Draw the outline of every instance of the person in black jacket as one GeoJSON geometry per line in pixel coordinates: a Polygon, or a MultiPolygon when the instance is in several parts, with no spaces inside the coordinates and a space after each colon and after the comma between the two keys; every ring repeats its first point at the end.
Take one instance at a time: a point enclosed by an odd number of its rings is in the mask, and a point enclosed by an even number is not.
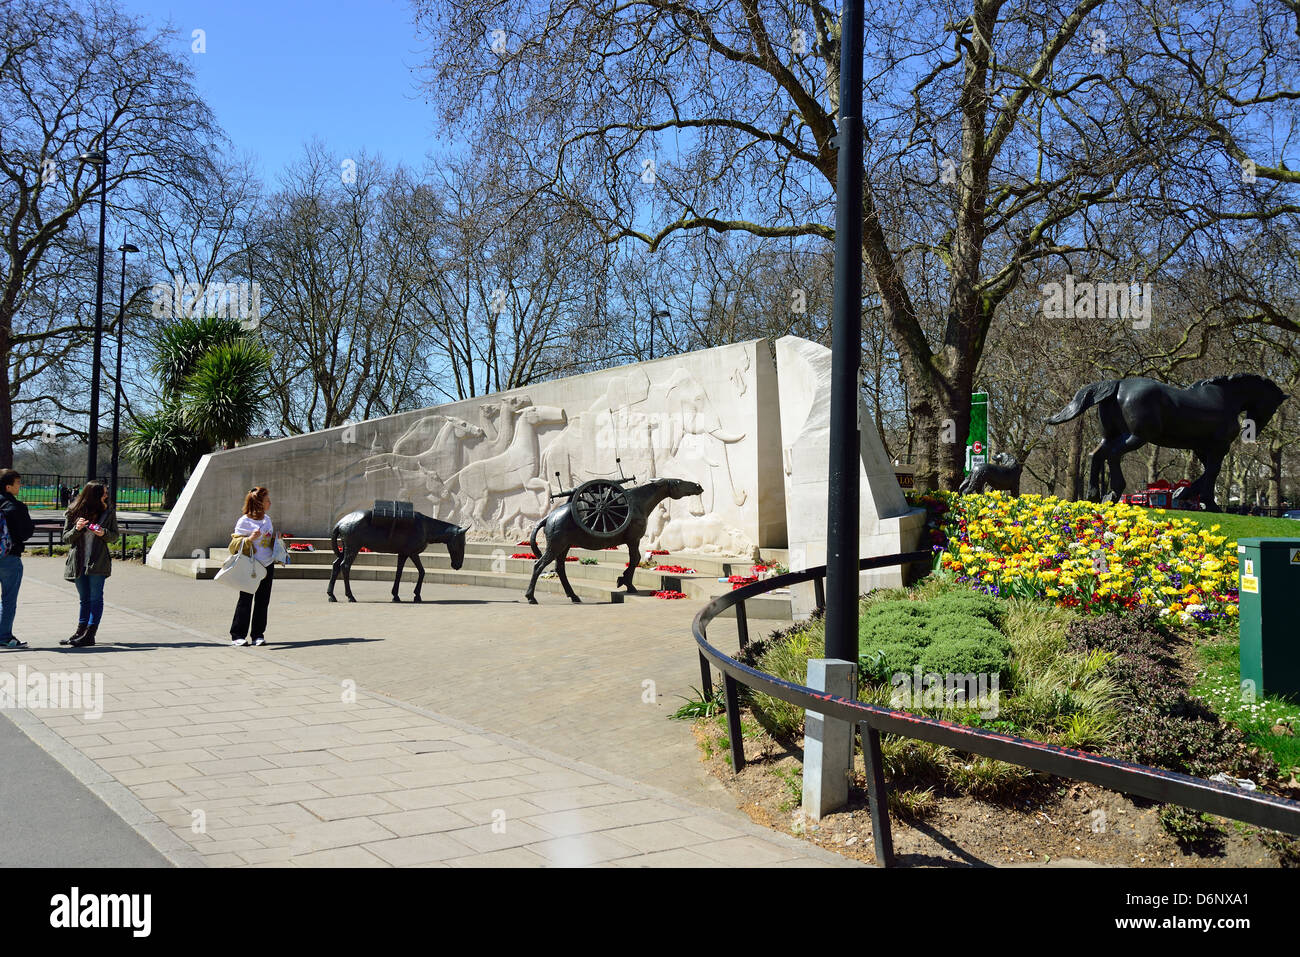
{"type": "Polygon", "coordinates": [[[8,551],[0,557],[0,648],[20,649],[27,646],[14,636],[12,630],[23,573],[21,557],[25,543],[35,529],[26,505],[17,499],[17,494],[21,487],[21,476],[14,469],[2,469],[0,473],[0,513],[3,517],[10,544],[8,551]]]}

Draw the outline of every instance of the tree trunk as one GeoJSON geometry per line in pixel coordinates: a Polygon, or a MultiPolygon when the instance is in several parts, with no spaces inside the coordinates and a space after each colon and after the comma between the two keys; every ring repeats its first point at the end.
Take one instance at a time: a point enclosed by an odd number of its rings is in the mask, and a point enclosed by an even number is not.
{"type": "Polygon", "coordinates": [[[916,489],[956,489],[964,479],[965,445],[970,423],[970,383],[973,377],[968,374],[963,375],[964,382],[951,383],[937,370],[932,368],[920,375],[905,359],[904,370],[909,379],[910,412],[914,423],[914,445],[916,460],[916,489]]]}
{"type": "Polygon", "coordinates": [[[1268,505],[1273,508],[1280,508],[1282,503],[1283,459],[1283,449],[1281,440],[1275,437],[1269,442],[1269,470],[1268,493],[1268,505]]]}
{"type": "Polygon", "coordinates": [[[1153,444],[1149,445],[1149,452],[1147,456],[1147,484],[1148,486],[1158,479],[1159,468],[1158,463],[1160,450],[1160,446],[1153,444]]]}
{"type": "Polygon", "coordinates": [[[1084,419],[1080,418],[1072,426],[1070,432],[1067,466],[1069,486],[1069,499],[1073,501],[1083,500],[1084,494],[1084,488],[1082,464],[1083,454],[1084,419]]]}
{"type": "Polygon", "coordinates": [[[10,372],[9,367],[11,328],[7,318],[0,326],[0,468],[11,468],[13,464],[13,414],[10,390],[10,372]]]}

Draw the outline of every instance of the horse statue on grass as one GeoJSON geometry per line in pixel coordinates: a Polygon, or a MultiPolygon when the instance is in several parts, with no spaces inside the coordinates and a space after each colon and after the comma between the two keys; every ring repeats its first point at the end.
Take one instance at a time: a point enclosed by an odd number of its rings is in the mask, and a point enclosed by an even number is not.
{"type": "Polygon", "coordinates": [[[398,592],[405,563],[409,558],[419,571],[413,600],[421,603],[421,588],[426,574],[419,557],[428,544],[441,543],[447,545],[453,569],[459,570],[463,563],[468,527],[462,527],[416,512],[408,516],[377,520],[373,509],[352,511],[337,522],[332,533],[332,546],[335,556],[327,593],[330,602],[338,601],[333,593],[336,581],[342,571],[348,602],[357,601],[351,592],[349,569],[363,546],[376,552],[397,553],[398,561],[392,592],[392,602],[401,602],[398,592]]]}
{"type": "Polygon", "coordinates": [[[660,478],[630,489],[620,487],[631,479],[611,480],[599,479],[587,482],[570,492],[560,492],[558,497],[569,497],[570,501],[554,509],[532,531],[529,544],[536,559],[526,597],[529,603],[537,604],[534,593],[539,576],[549,563],[554,562],[564,591],[573,603],[580,603],[580,599],[570,586],[566,572],[566,558],[570,548],[601,549],[624,544],[628,549],[628,565],[616,583],[631,593],[638,593],[632,581],[641,558],[639,544],[646,531],[648,516],[666,498],[678,499],[703,493],[702,485],[687,480],[660,478]],[[544,552],[538,549],[538,532],[545,529],[546,545],[544,552]]]}
{"type": "Polygon", "coordinates": [[[1214,499],[1214,484],[1233,439],[1249,427],[1255,434],[1264,428],[1288,395],[1271,380],[1255,374],[1239,373],[1199,381],[1184,389],[1144,377],[1106,380],[1084,386],[1064,409],[1046,421],[1054,426],[1071,420],[1097,405],[1104,437],[1092,454],[1088,499],[1094,502],[1102,501],[1101,487],[1107,465],[1110,472],[1110,489],[1104,500],[1118,502],[1126,486],[1120,465],[1122,456],[1149,443],[1168,448],[1192,450],[1205,467],[1202,475],[1173,495],[1175,504],[1198,495],[1208,511],[1219,511],[1214,499]],[[1238,416],[1244,411],[1248,417],[1244,426],[1238,423],[1238,416]]]}
{"type": "Polygon", "coordinates": [[[997,453],[991,457],[991,461],[977,465],[957,490],[963,494],[983,492],[987,487],[1008,492],[1012,495],[1019,496],[1023,464],[1017,462],[1013,456],[1005,453],[997,453]]]}

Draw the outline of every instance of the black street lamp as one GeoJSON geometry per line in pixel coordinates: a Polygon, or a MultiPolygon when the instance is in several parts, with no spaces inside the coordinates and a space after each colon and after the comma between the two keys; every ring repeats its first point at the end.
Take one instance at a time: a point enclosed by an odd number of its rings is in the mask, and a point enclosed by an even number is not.
{"type": "Polygon", "coordinates": [[[117,339],[114,407],[113,416],[113,444],[110,471],[110,499],[116,511],[118,500],[118,475],[120,432],[120,411],[122,392],[121,381],[122,356],[125,316],[125,262],[127,253],[136,253],[141,250],[132,244],[125,242],[117,248],[122,254],[122,258],[117,339]]]}
{"type": "Polygon", "coordinates": [[[650,317],[650,334],[649,349],[650,355],[649,357],[652,361],[655,357],[654,352],[654,335],[656,320],[660,318],[668,318],[671,313],[667,310],[654,310],[652,306],[650,317]]]}
{"type": "Polygon", "coordinates": [[[98,467],[99,387],[101,364],[103,311],[103,295],[105,259],[106,205],[106,172],[107,158],[105,152],[101,150],[81,154],[79,159],[98,168],[101,205],[99,229],[99,251],[97,269],[95,334],[93,350],[89,442],[87,470],[87,481],[95,480],[98,467]]]}
{"type": "Polygon", "coordinates": [[[863,62],[863,0],[844,0],[840,47],[840,90],[837,144],[838,148],[830,416],[830,447],[826,577],[825,658],[856,661],[858,657],[859,515],[861,444],[858,422],[861,353],[862,207],[863,128],[861,115],[863,62]]]}

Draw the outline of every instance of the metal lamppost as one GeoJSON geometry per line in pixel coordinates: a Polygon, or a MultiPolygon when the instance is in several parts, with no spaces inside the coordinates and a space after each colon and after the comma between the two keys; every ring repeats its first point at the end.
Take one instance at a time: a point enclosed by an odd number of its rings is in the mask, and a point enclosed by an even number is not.
{"type": "Polygon", "coordinates": [[[655,357],[654,352],[654,335],[656,320],[660,318],[668,318],[671,313],[667,310],[655,310],[652,306],[650,317],[650,340],[649,345],[650,353],[649,357],[652,361],[655,357]]]}
{"type": "Polygon", "coordinates": [[[841,32],[838,155],[830,429],[829,500],[828,504],[825,651],[826,658],[856,662],[858,636],[860,447],[858,418],[861,347],[861,270],[863,126],[861,116],[863,60],[863,0],[844,0],[841,32]]]}
{"type": "MultiPolygon", "coordinates": [[[[841,24],[840,74],[833,323],[832,338],[825,606],[825,658],[808,660],[808,686],[834,696],[857,699],[856,674],[858,657],[859,507],[861,452],[859,421],[859,369],[861,360],[862,102],[863,0],[844,0],[841,24]]],[[[854,724],[822,714],[820,722],[808,721],[804,741],[803,802],[805,813],[814,820],[844,805],[848,795],[847,772],[852,768],[854,724]]],[[[870,729],[864,737],[864,755],[875,798],[881,792],[878,734],[870,729]]],[[[878,859],[888,863],[888,846],[878,800],[871,803],[878,859]]]]}
{"type": "Polygon", "coordinates": [[[121,381],[122,355],[125,318],[125,262],[127,253],[138,253],[140,249],[127,241],[117,248],[122,254],[116,360],[114,409],[113,414],[113,444],[110,471],[110,500],[115,511],[118,503],[118,475],[120,430],[120,410],[122,394],[121,381]]]}
{"type": "Polygon", "coordinates": [[[99,385],[100,378],[103,322],[103,295],[105,260],[106,207],[106,153],[101,150],[81,154],[79,160],[98,167],[101,206],[99,228],[99,250],[97,267],[95,332],[93,350],[91,396],[87,481],[95,480],[98,469],[99,385]]]}

